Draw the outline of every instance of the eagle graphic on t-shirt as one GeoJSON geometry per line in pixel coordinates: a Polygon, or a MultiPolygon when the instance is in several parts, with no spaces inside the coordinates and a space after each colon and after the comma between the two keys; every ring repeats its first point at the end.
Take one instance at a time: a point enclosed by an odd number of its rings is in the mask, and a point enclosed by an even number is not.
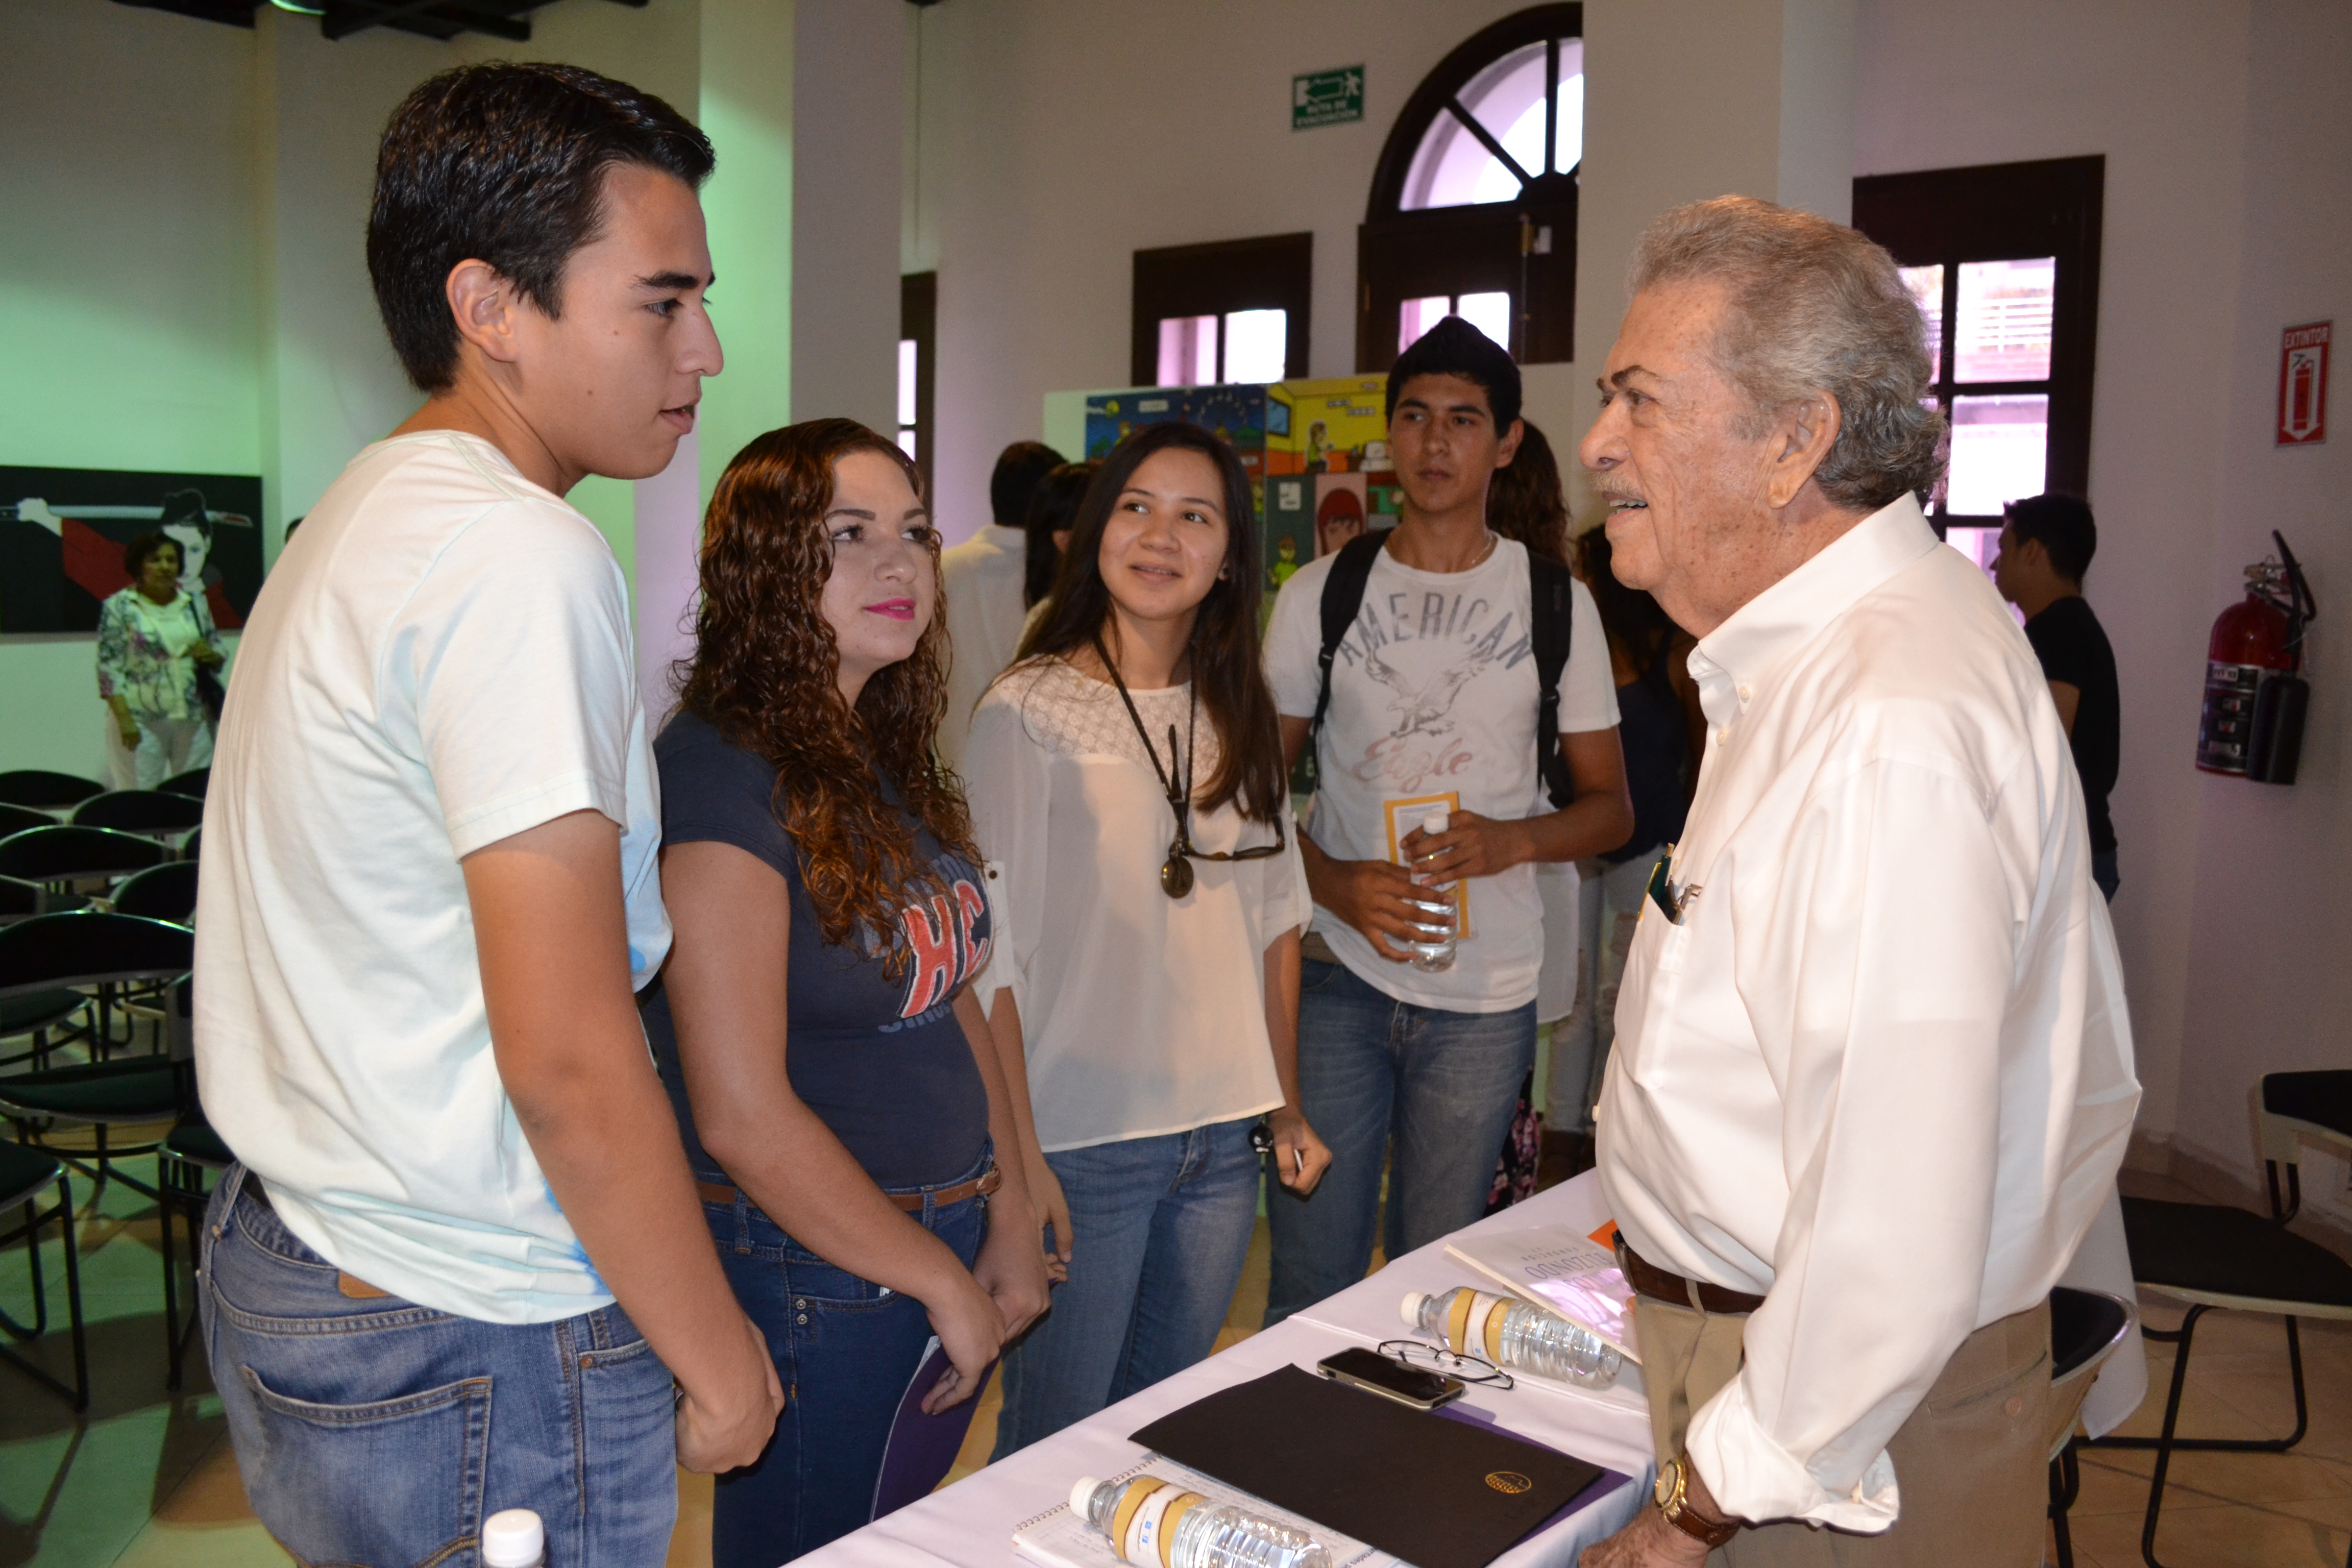
{"type": "Polygon", "coordinates": [[[1398,717],[1391,739],[1401,739],[1415,733],[1441,734],[1453,728],[1450,712],[1462,689],[1497,658],[1495,649],[1483,641],[1416,688],[1402,671],[1381,659],[1376,648],[1366,648],[1364,671],[1373,679],[1396,693],[1388,703],[1389,711],[1398,717]]]}

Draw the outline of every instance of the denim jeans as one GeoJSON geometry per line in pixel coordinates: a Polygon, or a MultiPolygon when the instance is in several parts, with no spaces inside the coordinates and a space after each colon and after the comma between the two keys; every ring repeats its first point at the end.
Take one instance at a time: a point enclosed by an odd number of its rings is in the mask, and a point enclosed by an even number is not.
{"type": "MultiPolygon", "coordinates": [[[[831,1265],[792,1237],[739,1192],[733,1205],[705,1204],[705,1213],[734,1294],[763,1334],[788,1398],[770,1444],[757,1463],[720,1477],[715,1485],[712,1553],[713,1568],[773,1568],[868,1523],[887,1442],[898,1405],[933,1333],[923,1303],[831,1265]]],[[[987,1199],[979,1195],[941,1206],[927,1196],[917,1218],[970,1268],[984,1237],[987,1199]]],[[[991,1158],[987,1152],[960,1182],[982,1174],[991,1158]]],[[[725,1182],[716,1173],[698,1173],[705,1180],[725,1182]]]]}
{"type": "Polygon", "coordinates": [[[1045,1154],[1070,1206],[1073,1244],[1067,1280],[1053,1289],[1051,1310],[1006,1356],[995,1458],[1001,1459],[1209,1356],[1232,1304],[1254,1228],[1261,1166],[1248,1138],[1255,1119],[1244,1119],[1166,1135],[1130,1139],[1045,1154]]]}
{"type": "Polygon", "coordinates": [[[202,1307],[207,1352],[251,1507],[278,1542],[304,1563],[391,1568],[474,1568],[479,1524],[488,1513],[517,1507],[537,1510],[546,1527],[548,1561],[573,1568],[656,1568],[665,1559],[677,1512],[672,1377],[616,1305],[547,1324],[510,1325],[477,1321],[392,1298],[351,1299],[339,1290],[338,1271],[289,1231],[272,1210],[242,1194],[243,1166],[232,1166],[211,1198],[204,1239],[202,1307]]]}
{"type": "Polygon", "coordinates": [[[1339,964],[1303,961],[1297,1039],[1301,1110],[1332,1152],[1332,1165],[1308,1198],[1269,1186],[1266,1201],[1273,1247],[1267,1326],[1361,1279],[1369,1267],[1379,1212],[1383,1155],[1394,1139],[1385,1228],[1386,1256],[1395,1258],[1481,1218],[1523,1080],[1534,1063],[1536,1004],[1506,1012],[1474,1015],[1395,1001],[1339,964]]]}

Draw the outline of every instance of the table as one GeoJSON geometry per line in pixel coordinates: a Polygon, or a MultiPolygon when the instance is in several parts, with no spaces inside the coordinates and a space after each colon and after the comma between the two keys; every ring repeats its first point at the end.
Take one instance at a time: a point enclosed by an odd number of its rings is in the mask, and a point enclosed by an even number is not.
{"type": "MultiPolygon", "coordinates": [[[[996,1464],[799,1560],[824,1568],[929,1568],[933,1565],[1027,1565],[1010,1542],[1019,1524],[1066,1501],[1078,1475],[1109,1476],[1140,1461],[1148,1452],[1126,1435],[1215,1391],[1293,1363],[1307,1369],[1339,1349],[1405,1335],[1397,1310],[1403,1293],[1476,1283],[1476,1276],[1444,1256],[1443,1240],[1412,1252],[1349,1289],[996,1464]]],[[[1524,1377],[1508,1392],[1473,1386],[1460,1403],[1492,1416],[1497,1426],[1633,1477],[1626,1485],[1526,1541],[1497,1561],[1496,1568],[1552,1568],[1573,1564],[1583,1548],[1623,1527],[1648,1497],[1652,1466],[1648,1409],[1636,1370],[1629,1365],[1614,1388],[1591,1392],[1524,1377]]],[[[1596,1175],[1590,1172],[1469,1227],[1479,1233],[1558,1224],[1588,1233],[1608,1216],[1596,1175]]]]}

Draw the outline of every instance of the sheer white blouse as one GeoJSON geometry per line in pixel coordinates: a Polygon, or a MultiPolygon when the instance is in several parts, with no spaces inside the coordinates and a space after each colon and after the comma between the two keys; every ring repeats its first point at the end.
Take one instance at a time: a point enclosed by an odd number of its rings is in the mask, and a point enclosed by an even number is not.
{"type": "MultiPolygon", "coordinates": [[[[1312,905],[1293,828],[1282,855],[1236,862],[1194,860],[1195,887],[1181,900],[1165,895],[1159,876],[1176,827],[1173,812],[1116,688],[1080,674],[1058,658],[1041,658],[1010,669],[982,699],[974,715],[963,769],[979,844],[991,867],[1000,938],[982,992],[1009,986],[1019,1008],[1036,1132],[1045,1152],[1173,1132],[1260,1114],[1283,1103],[1265,1017],[1265,951],[1309,919],[1312,905]]],[[[1192,844],[1207,852],[1273,842],[1274,829],[1227,807],[1192,814],[1192,844]]],[[[1191,705],[1189,686],[1129,692],[1166,769],[1171,725],[1182,743],[1191,705]]],[[[1195,721],[1192,778],[1210,779],[1221,752],[1205,713],[1195,721]]]]}

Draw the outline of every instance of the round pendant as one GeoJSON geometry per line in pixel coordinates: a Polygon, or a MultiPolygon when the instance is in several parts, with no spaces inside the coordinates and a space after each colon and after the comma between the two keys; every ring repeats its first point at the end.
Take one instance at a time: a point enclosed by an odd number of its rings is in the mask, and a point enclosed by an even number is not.
{"type": "Polygon", "coordinates": [[[1194,884],[1194,870],[1189,858],[1172,850],[1161,869],[1160,879],[1164,891],[1172,899],[1182,899],[1192,890],[1194,884]]]}

